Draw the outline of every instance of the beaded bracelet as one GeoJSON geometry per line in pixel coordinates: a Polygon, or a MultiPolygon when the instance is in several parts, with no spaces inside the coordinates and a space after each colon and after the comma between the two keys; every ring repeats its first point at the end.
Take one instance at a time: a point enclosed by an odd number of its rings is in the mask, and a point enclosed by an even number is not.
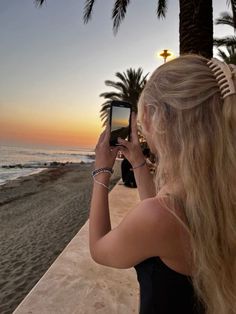
{"type": "Polygon", "coordinates": [[[99,168],[94,170],[93,172],[92,170],[92,176],[94,177],[101,173],[108,173],[112,175],[114,172],[115,171],[111,168],[105,167],[101,168],[99,168]]]}
{"type": "Polygon", "coordinates": [[[144,162],[137,166],[133,167],[132,168],[132,169],[136,169],[142,167],[146,164],[146,159],[144,162]]]}

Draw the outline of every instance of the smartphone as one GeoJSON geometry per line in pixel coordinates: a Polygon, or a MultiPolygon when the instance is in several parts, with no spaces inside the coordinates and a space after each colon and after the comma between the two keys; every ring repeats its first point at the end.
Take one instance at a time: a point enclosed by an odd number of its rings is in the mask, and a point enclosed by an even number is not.
{"type": "Polygon", "coordinates": [[[110,139],[110,146],[114,146],[118,144],[117,138],[119,137],[123,139],[130,139],[131,125],[131,104],[127,102],[121,101],[113,101],[111,102],[110,111],[110,126],[111,130],[110,139]]]}

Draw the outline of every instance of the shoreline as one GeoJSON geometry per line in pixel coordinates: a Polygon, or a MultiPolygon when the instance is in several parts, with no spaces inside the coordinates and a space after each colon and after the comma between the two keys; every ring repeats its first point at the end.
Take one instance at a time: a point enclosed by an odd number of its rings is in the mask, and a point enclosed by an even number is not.
{"type": "MultiPolygon", "coordinates": [[[[0,269],[0,312],[3,314],[10,314],[33,287],[88,219],[88,214],[90,203],[92,188],[92,180],[91,173],[94,163],[82,164],[70,164],[54,168],[45,169],[39,173],[19,178],[15,180],[11,180],[0,186],[0,248],[1,252],[0,269]]],[[[115,170],[111,180],[113,187],[120,177],[120,163],[116,161],[115,170]]]]}
{"type": "Polygon", "coordinates": [[[48,162],[27,163],[25,164],[21,163],[19,164],[15,164],[1,165],[0,168],[0,186],[3,185],[9,181],[11,181],[24,177],[39,173],[46,169],[52,169],[61,167],[69,165],[76,165],[89,164],[93,163],[92,157],[90,162],[83,162],[85,161],[77,162],[60,162],[56,161],[48,162]]]}

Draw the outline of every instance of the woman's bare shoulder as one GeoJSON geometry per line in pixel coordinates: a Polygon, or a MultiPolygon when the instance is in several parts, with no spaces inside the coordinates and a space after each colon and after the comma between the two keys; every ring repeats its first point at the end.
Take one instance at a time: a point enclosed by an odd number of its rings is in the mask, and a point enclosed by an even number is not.
{"type": "Polygon", "coordinates": [[[146,222],[145,226],[148,228],[153,227],[153,230],[158,230],[159,235],[161,233],[166,236],[175,234],[177,232],[185,226],[185,223],[182,218],[181,210],[175,208],[171,208],[169,203],[165,201],[162,197],[155,197],[149,198],[144,200],[138,205],[136,213],[140,217],[138,218],[146,222]]]}
{"type": "Polygon", "coordinates": [[[163,237],[168,241],[173,242],[177,239],[188,238],[190,232],[188,227],[187,220],[185,217],[184,209],[177,204],[177,205],[171,200],[167,197],[159,196],[154,197],[145,200],[140,204],[141,208],[140,212],[141,218],[146,219],[147,223],[146,225],[148,229],[148,225],[153,227],[152,230],[158,230],[158,234],[163,237]]]}
{"type": "Polygon", "coordinates": [[[133,234],[138,234],[142,235],[142,239],[151,245],[153,242],[153,248],[156,247],[156,243],[159,243],[169,241],[171,237],[176,237],[177,231],[178,233],[179,224],[175,216],[174,216],[167,210],[159,199],[154,197],[155,198],[149,198],[142,201],[132,210],[131,210],[118,227],[123,233],[127,231],[133,234]]]}

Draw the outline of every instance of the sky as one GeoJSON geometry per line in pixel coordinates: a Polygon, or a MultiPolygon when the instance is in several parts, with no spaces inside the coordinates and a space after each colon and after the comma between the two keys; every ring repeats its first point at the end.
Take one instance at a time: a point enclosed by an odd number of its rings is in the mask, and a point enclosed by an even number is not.
{"type": "MultiPolygon", "coordinates": [[[[115,80],[115,72],[123,72],[130,67],[135,68],[142,67],[144,74],[151,72],[164,61],[156,55],[164,49],[169,49],[177,57],[179,49],[178,19],[179,9],[177,0],[170,0],[166,19],[158,20],[155,13],[157,1],[133,0],[128,8],[126,18],[122,23],[118,33],[115,37],[112,30],[111,14],[114,1],[96,0],[91,22],[83,25],[83,11],[84,1],[78,0],[47,0],[46,5],[40,8],[35,6],[34,0],[0,0],[0,145],[21,145],[74,147],[94,147],[102,128],[99,111],[104,100],[98,95],[109,90],[103,82],[108,79],[115,80]]],[[[214,12],[214,18],[227,9],[226,0],[213,0],[214,12]]],[[[230,27],[214,26],[214,35],[219,37],[233,33],[230,27]]]]}

